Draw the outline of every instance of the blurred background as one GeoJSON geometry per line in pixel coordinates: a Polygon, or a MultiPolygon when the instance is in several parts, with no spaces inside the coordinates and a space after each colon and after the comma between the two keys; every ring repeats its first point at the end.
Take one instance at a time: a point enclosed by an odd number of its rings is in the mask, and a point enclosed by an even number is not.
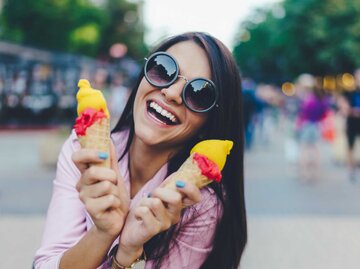
{"type": "Polygon", "coordinates": [[[57,157],[61,146],[69,134],[75,119],[77,82],[81,78],[88,78],[94,87],[102,90],[109,104],[114,124],[120,115],[145,56],[151,48],[164,37],[186,31],[206,31],[222,40],[232,52],[239,66],[243,81],[244,117],[246,145],[245,158],[245,187],[248,216],[249,241],[240,267],[244,269],[317,269],[360,268],[360,175],[358,168],[360,157],[360,146],[357,137],[360,133],[360,57],[360,0],[284,0],[240,1],[232,0],[212,1],[118,0],[0,0],[0,149],[0,268],[30,268],[35,251],[39,247],[47,208],[51,195],[57,157]]]}

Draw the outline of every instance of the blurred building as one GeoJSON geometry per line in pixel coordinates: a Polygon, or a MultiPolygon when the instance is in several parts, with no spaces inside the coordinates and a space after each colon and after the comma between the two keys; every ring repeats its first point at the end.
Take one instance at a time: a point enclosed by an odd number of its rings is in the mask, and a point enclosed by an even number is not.
{"type": "Polygon", "coordinates": [[[52,125],[72,123],[76,115],[76,99],[77,83],[80,78],[88,79],[93,85],[98,87],[103,90],[108,91],[113,76],[118,73],[123,73],[125,78],[131,78],[130,72],[137,72],[137,68],[131,67],[134,62],[129,59],[128,64],[131,68],[127,68],[125,60],[121,66],[104,62],[100,62],[88,57],[73,54],[57,53],[0,41],[0,128],[5,127],[31,127],[41,125],[52,125]],[[103,75],[102,85],[97,81],[99,70],[103,75]]]}

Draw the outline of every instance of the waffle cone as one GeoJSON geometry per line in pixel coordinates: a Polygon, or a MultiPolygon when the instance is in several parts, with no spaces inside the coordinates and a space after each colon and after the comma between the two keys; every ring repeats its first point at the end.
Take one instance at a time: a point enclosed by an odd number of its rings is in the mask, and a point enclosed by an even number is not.
{"type": "MultiPolygon", "coordinates": [[[[106,152],[110,157],[110,118],[104,118],[97,121],[92,125],[86,129],[86,136],[79,136],[79,141],[83,149],[84,148],[91,149],[95,149],[101,152],[106,152]]],[[[110,160],[108,157],[104,162],[98,163],[93,165],[103,167],[110,167],[110,160]]]]}
{"type": "Polygon", "coordinates": [[[186,182],[189,182],[194,184],[199,188],[201,188],[211,183],[212,181],[207,177],[203,175],[202,175],[201,171],[196,162],[193,158],[194,154],[191,154],[177,171],[170,175],[164,187],[172,189],[176,189],[176,181],[179,180],[186,182]]]}

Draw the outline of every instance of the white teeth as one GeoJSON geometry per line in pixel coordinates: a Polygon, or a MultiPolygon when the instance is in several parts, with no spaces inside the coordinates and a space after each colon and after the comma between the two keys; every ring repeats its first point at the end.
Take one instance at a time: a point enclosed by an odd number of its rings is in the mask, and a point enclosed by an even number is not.
{"type": "Polygon", "coordinates": [[[158,104],[154,102],[150,102],[150,105],[149,106],[155,110],[157,112],[163,116],[167,117],[169,119],[173,122],[175,123],[176,122],[176,118],[173,114],[159,106],[158,104]]]}

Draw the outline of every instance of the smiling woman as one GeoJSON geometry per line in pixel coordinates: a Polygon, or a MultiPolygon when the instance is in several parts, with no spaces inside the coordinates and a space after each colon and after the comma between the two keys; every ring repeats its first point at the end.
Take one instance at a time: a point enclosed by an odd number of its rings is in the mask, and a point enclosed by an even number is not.
{"type": "MultiPolygon", "coordinates": [[[[138,88],[137,94],[134,101],[134,118],[135,130],[139,139],[153,145],[160,143],[165,151],[165,145],[168,149],[164,156],[172,156],[177,152],[177,147],[199,132],[207,118],[207,113],[194,113],[195,108],[189,106],[185,99],[183,103],[182,92],[192,90],[188,83],[179,77],[185,75],[191,79],[199,77],[205,77],[202,80],[210,78],[210,69],[206,55],[203,49],[193,42],[189,41],[185,41],[174,45],[167,50],[167,54],[161,54],[162,58],[166,57],[173,60],[162,61],[164,63],[148,66],[154,57],[151,55],[145,66],[144,71],[144,75],[138,88]],[[175,76],[170,77],[166,77],[167,70],[176,70],[175,76]],[[173,124],[169,124],[166,115],[170,115],[174,119],[173,124]],[[153,109],[147,105],[152,103],[157,109],[153,109]],[[180,68],[178,66],[176,61],[178,61],[180,68]],[[160,66],[163,68],[156,68],[160,66]]],[[[204,87],[202,91],[211,91],[204,87]]],[[[205,112],[209,109],[207,107],[205,111],[199,110],[199,112],[205,112]]],[[[155,56],[159,57],[159,52],[155,56]]]]}
{"type": "Polygon", "coordinates": [[[238,268],[247,238],[243,180],[243,150],[241,90],[239,72],[229,50],[218,40],[207,34],[199,32],[191,32],[169,38],[159,45],[148,58],[119,121],[112,132],[113,150],[110,156],[94,151],[79,148],[77,138],[74,132],[64,145],[60,158],[42,246],[37,253],[34,268],[130,268],[146,258],[142,263],[145,268],[238,268]],[[192,147],[199,142],[206,139],[232,140],[235,144],[222,172],[222,182],[214,182],[201,189],[191,182],[179,179],[171,189],[165,187],[173,175],[187,158],[192,147]],[[112,168],[89,167],[89,164],[101,162],[106,157],[111,158],[112,168]]]}

